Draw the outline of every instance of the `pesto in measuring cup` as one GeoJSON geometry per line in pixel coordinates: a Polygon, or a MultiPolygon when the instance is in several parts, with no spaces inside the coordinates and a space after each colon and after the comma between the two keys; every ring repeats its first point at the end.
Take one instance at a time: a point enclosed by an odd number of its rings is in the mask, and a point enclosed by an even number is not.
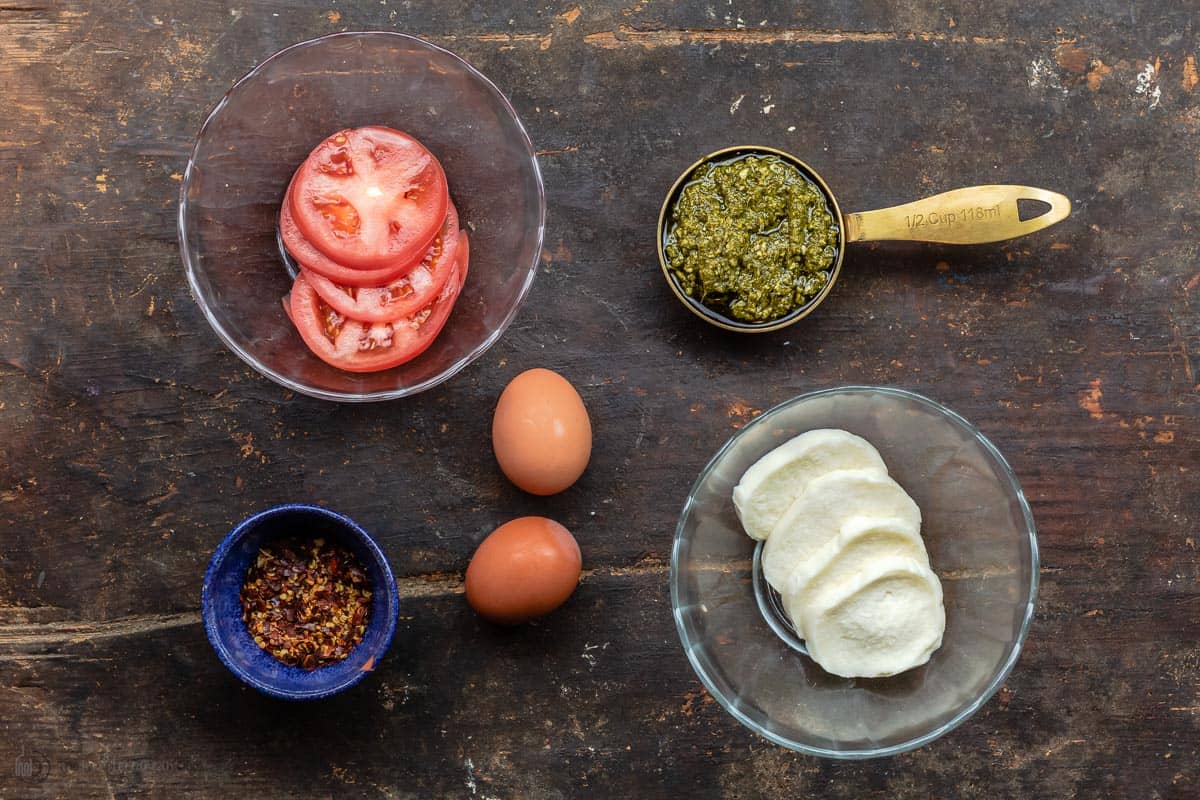
{"type": "Polygon", "coordinates": [[[669,268],[687,294],[714,311],[740,322],[761,323],[781,318],[814,298],[828,283],[840,240],[837,219],[822,190],[794,165],[773,154],[752,154],[702,164],[682,189],[670,211],[664,246],[669,268]]]}
{"type": "Polygon", "coordinates": [[[689,310],[714,326],[737,332],[768,332],[787,327],[808,315],[827,297],[839,277],[846,243],[899,240],[965,245],[1003,241],[1039,231],[1067,218],[1072,202],[1060,193],[1023,185],[991,184],[956,189],[899,206],[845,214],[827,184],[811,167],[789,153],[759,144],[720,149],[695,162],[674,182],[661,207],[656,231],[659,263],[672,291],[689,310]]]}

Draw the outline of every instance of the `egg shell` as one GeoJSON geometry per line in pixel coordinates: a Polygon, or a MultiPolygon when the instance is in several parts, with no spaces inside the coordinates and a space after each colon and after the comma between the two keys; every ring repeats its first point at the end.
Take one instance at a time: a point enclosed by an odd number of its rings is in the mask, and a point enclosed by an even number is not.
{"type": "Polygon", "coordinates": [[[537,368],[521,373],[510,382],[501,395],[494,414],[492,430],[493,448],[501,469],[511,482],[525,491],[537,495],[551,495],[569,488],[586,469],[591,454],[592,430],[587,411],[579,394],[564,377],[548,369],[537,368]]]}
{"type": "Polygon", "coordinates": [[[555,521],[542,517],[521,517],[504,524],[491,533],[478,547],[466,571],[465,588],[468,603],[483,617],[498,624],[516,625],[550,613],[568,599],[579,582],[582,564],[578,543],[567,529],[555,521]]]}

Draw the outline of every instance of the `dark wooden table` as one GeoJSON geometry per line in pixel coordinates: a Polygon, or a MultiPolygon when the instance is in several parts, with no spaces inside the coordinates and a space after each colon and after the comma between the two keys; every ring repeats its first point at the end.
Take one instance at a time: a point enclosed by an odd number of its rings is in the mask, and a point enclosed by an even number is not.
{"type": "Polygon", "coordinates": [[[1197,456],[1197,196],[1200,136],[1197,15],[1180,2],[766,2],[475,3],[462,0],[165,0],[141,3],[30,0],[0,6],[0,797],[837,797],[1200,797],[1200,460],[1197,456]],[[916,752],[876,763],[832,763],[778,749],[742,728],[707,695],[686,663],[671,618],[666,576],[673,526],[688,485],[715,449],[758,412],[806,390],[850,383],[892,384],[928,394],[974,420],[1011,460],[1034,506],[1044,561],[1036,624],[1015,672],[995,699],[956,732],[916,752]],[[497,347],[446,386],[406,401],[350,408],[293,395],[260,377],[220,345],[189,295],[176,243],[175,210],[182,172],[199,123],[232,82],[265,56],[293,42],[341,29],[393,29],[425,36],[466,56],[509,93],[540,151],[550,204],[544,267],[517,321],[497,347]],[[883,245],[854,248],[833,296],[802,325],[757,339],[726,335],[691,318],[666,290],[653,255],[653,222],[665,188],[700,153],[750,139],[805,156],[855,211],[978,182],[1028,183],[1066,192],[1077,211],[1061,226],[1011,244],[977,247],[883,245]],[[401,579],[404,613],[390,656],[361,687],[317,705],[276,703],[244,687],[219,664],[197,623],[201,576],[215,543],[244,514],[296,499],[343,509],[376,533],[401,579]],[[525,512],[554,516],[578,534],[588,572],[569,606],[537,625],[506,633],[480,623],[461,597],[461,574],[475,544],[498,523],[525,512]],[[544,501],[524,495],[503,480],[488,452],[489,412],[506,381],[534,365],[558,369],[581,389],[598,436],[590,470],[570,492],[544,501]]]}

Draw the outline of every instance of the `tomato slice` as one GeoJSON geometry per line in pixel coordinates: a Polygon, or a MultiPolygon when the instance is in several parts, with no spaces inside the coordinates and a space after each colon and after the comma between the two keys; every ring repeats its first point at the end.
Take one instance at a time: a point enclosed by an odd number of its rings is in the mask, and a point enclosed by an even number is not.
{"type": "Polygon", "coordinates": [[[364,322],[347,318],[324,303],[302,274],[296,278],[291,293],[291,318],[304,341],[314,354],[330,365],[351,372],[371,372],[391,368],[413,359],[430,346],[448,319],[465,279],[465,270],[457,263],[446,284],[432,302],[418,312],[406,318],[387,322],[364,322]]]}
{"type": "Polygon", "coordinates": [[[464,281],[468,270],[469,262],[469,241],[465,230],[460,230],[458,236],[457,259],[464,281]]]}
{"type": "Polygon", "coordinates": [[[448,198],[447,181],[440,163],[419,141],[401,132],[378,125],[337,132],[316,147],[297,171],[291,194],[291,210],[300,232],[317,249],[342,266],[372,269],[420,258],[444,223],[448,198]]]}
{"type": "Polygon", "coordinates": [[[421,265],[421,260],[405,261],[374,269],[361,269],[344,266],[335,262],[312,245],[300,231],[291,212],[289,190],[280,211],[280,232],[285,247],[304,270],[325,276],[335,283],[347,286],[383,286],[421,265]]]}
{"type": "Polygon", "coordinates": [[[386,322],[409,316],[428,305],[445,285],[456,265],[459,235],[457,212],[452,203],[448,209],[445,224],[424,258],[415,269],[384,286],[376,287],[358,287],[341,285],[316,272],[305,272],[306,280],[326,304],[342,315],[353,319],[370,322],[386,322]]]}

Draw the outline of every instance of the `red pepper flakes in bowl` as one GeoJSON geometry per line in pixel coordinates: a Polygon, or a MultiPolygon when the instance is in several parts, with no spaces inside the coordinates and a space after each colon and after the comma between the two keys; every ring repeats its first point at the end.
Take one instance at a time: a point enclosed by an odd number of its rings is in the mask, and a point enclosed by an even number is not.
{"type": "Polygon", "coordinates": [[[308,671],[344,660],[361,640],[367,628],[372,596],[370,581],[356,557],[344,548],[328,544],[322,539],[287,538],[273,541],[262,547],[247,572],[240,594],[243,620],[256,644],[279,661],[308,671]]]}

